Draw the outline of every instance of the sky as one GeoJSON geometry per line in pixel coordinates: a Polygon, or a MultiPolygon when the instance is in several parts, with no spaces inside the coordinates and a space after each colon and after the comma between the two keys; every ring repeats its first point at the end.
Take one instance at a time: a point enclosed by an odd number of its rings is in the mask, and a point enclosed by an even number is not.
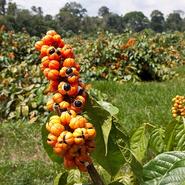
{"type": "Polygon", "coordinates": [[[8,3],[8,1],[15,2],[20,6],[17,7],[21,8],[25,8],[30,9],[30,7],[34,5],[38,7],[38,6],[42,7],[44,14],[48,14],[55,15],[59,12],[59,9],[63,7],[66,3],[71,1],[75,1],[81,4],[87,11],[88,15],[92,16],[96,16],[98,12],[98,9],[102,6],[107,6],[110,10],[112,12],[116,13],[120,15],[123,15],[131,11],[142,11],[145,15],[149,17],[151,12],[156,9],[162,11],[165,16],[166,16],[174,10],[184,10],[185,12],[185,0],[67,0],[15,0],[7,0],[8,3]]]}

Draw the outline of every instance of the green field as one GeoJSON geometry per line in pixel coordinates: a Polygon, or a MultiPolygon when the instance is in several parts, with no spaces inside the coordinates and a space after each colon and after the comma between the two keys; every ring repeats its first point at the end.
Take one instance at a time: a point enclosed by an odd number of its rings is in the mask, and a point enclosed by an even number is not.
{"type": "MultiPolygon", "coordinates": [[[[12,122],[5,122],[0,124],[0,146],[1,150],[0,155],[0,179],[1,185],[41,185],[52,184],[54,176],[59,172],[62,171],[62,167],[56,164],[53,164],[47,156],[42,146],[40,128],[41,130],[41,123],[28,124],[26,121],[22,122],[20,121],[16,122],[10,121],[12,122]]],[[[183,95],[184,93],[185,67],[176,69],[180,75],[176,78],[169,81],[160,82],[153,82],[119,83],[108,81],[93,82],[93,87],[97,88],[108,95],[109,101],[119,108],[119,122],[130,132],[131,132],[140,125],[145,122],[158,125],[164,125],[173,120],[170,112],[171,106],[171,100],[176,94],[183,95]]]]}

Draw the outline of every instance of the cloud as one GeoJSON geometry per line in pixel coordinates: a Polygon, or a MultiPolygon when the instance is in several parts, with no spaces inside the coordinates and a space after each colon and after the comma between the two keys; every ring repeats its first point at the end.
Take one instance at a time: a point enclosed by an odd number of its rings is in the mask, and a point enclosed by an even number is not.
{"type": "MultiPolygon", "coordinates": [[[[166,15],[173,11],[174,10],[179,10],[179,9],[183,10],[185,7],[185,0],[133,0],[126,0],[128,1],[122,0],[76,0],[76,2],[80,3],[83,7],[87,9],[89,15],[93,16],[97,16],[98,10],[101,6],[107,6],[112,12],[124,15],[126,13],[132,11],[142,11],[145,15],[149,16],[152,11],[156,9],[161,11],[166,15]]],[[[61,8],[68,2],[75,1],[73,0],[67,0],[69,1],[63,0],[13,0],[13,2],[15,2],[20,5],[20,7],[24,8],[28,8],[30,9],[33,5],[37,6],[41,6],[45,14],[49,14],[54,15],[58,13],[60,8],[61,8]]]]}

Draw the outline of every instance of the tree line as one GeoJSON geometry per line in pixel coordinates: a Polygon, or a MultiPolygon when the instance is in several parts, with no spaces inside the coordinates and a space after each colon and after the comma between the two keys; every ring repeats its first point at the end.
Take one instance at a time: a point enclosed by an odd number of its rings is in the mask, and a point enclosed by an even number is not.
{"type": "Polygon", "coordinates": [[[40,36],[42,32],[44,33],[49,29],[54,29],[61,34],[70,35],[83,33],[88,34],[93,34],[99,31],[107,31],[115,33],[121,33],[127,30],[131,30],[135,32],[139,32],[145,29],[151,29],[156,32],[177,31],[185,31],[185,23],[184,12],[180,10],[171,13],[165,18],[162,12],[158,10],[153,10],[150,15],[150,18],[146,17],[141,11],[133,11],[128,13],[124,15],[119,15],[115,13],[111,12],[109,8],[105,6],[99,8],[97,16],[88,16],[87,11],[82,5],[76,2],[70,2],[65,4],[54,17],[48,14],[45,16],[41,7],[32,6],[31,10],[18,8],[17,4],[14,2],[6,2],[6,0],[0,0],[0,25],[4,25],[7,30],[13,30],[16,32],[21,31],[25,31],[32,35],[40,36]]]}

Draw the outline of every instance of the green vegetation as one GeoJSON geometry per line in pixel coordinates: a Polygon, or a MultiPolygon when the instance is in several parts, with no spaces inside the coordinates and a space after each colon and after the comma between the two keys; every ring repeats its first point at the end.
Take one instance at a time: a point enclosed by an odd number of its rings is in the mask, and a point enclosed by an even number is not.
{"type": "Polygon", "coordinates": [[[89,16],[87,10],[80,4],[76,2],[69,2],[64,5],[55,16],[48,15],[44,15],[42,8],[33,6],[32,5],[31,10],[19,8],[19,5],[12,1],[8,2],[5,0],[0,0],[0,25],[5,25],[7,30],[14,30],[15,32],[22,31],[27,32],[32,35],[36,35],[39,36],[44,33],[51,28],[56,30],[61,34],[68,37],[77,34],[86,34],[93,35],[100,31],[108,31],[114,33],[122,33],[129,29],[135,32],[139,32],[145,29],[151,29],[156,32],[173,31],[185,31],[185,18],[183,18],[184,12],[180,10],[172,12],[165,18],[162,12],[158,10],[154,10],[151,12],[150,19],[143,14],[142,12],[138,11],[134,11],[127,13],[124,15],[120,15],[111,11],[108,7],[104,6],[99,8],[97,16],[89,16]]]}
{"type": "MultiPolygon", "coordinates": [[[[54,178],[63,168],[55,163],[53,164],[47,156],[41,143],[41,127],[44,122],[37,122],[33,124],[29,124],[28,122],[16,121],[9,121],[1,124],[0,127],[0,144],[1,142],[0,169],[1,173],[0,178],[2,185],[8,184],[17,185],[17,184],[22,185],[52,184],[54,178]]],[[[170,112],[171,104],[171,100],[176,94],[183,95],[184,91],[183,81],[185,80],[184,76],[185,68],[181,66],[179,77],[170,81],[160,82],[154,82],[124,83],[122,84],[114,82],[94,82],[93,87],[97,88],[108,95],[108,100],[118,107],[120,111],[118,115],[120,124],[125,127],[128,131],[132,132],[144,123],[149,123],[160,126],[167,126],[172,120],[172,116],[170,112]]]]}
{"type": "MultiPolygon", "coordinates": [[[[147,184],[159,179],[155,176],[151,179],[148,174],[148,170],[152,166],[152,171],[157,172],[156,163],[161,156],[178,155],[178,165],[174,165],[173,159],[170,164],[174,168],[167,172],[173,175],[168,177],[166,170],[161,171],[160,177],[164,183],[169,180],[173,180],[179,167],[183,167],[182,175],[184,172],[184,152],[168,152],[171,151],[181,151],[185,149],[185,135],[184,126],[181,119],[178,121],[173,119],[171,114],[172,98],[178,94],[183,96],[184,92],[185,68],[184,63],[185,52],[184,33],[177,32],[166,34],[155,34],[149,31],[144,32],[136,33],[127,32],[123,34],[116,35],[109,33],[101,33],[87,39],[78,36],[66,39],[66,43],[71,43],[74,48],[77,59],[81,66],[82,78],[93,85],[90,95],[98,93],[98,100],[102,99],[107,101],[119,108],[119,113],[116,115],[117,108],[113,107],[107,103],[99,103],[94,100],[87,103],[86,114],[95,126],[97,130],[97,149],[93,154],[96,161],[97,168],[108,184],[124,183],[128,185],[138,184],[144,180],[147,184]],[[144,168],[145,169],[142,175],[138,169],[144,168]],[[106,169],[104,171],[99,164],[100,164],[106,169]],[[117,115],[119,121],[115,120],[117,115]],[[154,157],[155,159],[149,162],[154,157]],[[116,159],[114,156],[116,152],[116,159]],[[97,88],[100,92],[96,91],[97,88]]],[[[38,54],[34,49],[33,45],[38,38],[29,35],[25,33],[20,33],[6,32],[3,27],[0,31],[0,78],[1,82],[0,87],[1,112],[0,139],[1,152],[0,159],[0,181],[5,184],[22,185],[52,184],[53,178],[59,173],[64,171],[62,166],[51,162],[44,150],[43,145],[41,141],[46,142],[45,136],[41,135],[41,129],[45,128],[45,124],[49,114],[44,107],[46,103],[47,96],[42,93],[47,94],[46,90],[46,81],[40,71],[39,66],[40,63],[38,54]]],[[[70,172],[75,178],[68,179],[69,184],[72,185],[76,182],[90,182],[87,176],[82,176],[75,170],[70,172]]],[[[184,180],[182,177],[179,182],[184,180]]]]}

